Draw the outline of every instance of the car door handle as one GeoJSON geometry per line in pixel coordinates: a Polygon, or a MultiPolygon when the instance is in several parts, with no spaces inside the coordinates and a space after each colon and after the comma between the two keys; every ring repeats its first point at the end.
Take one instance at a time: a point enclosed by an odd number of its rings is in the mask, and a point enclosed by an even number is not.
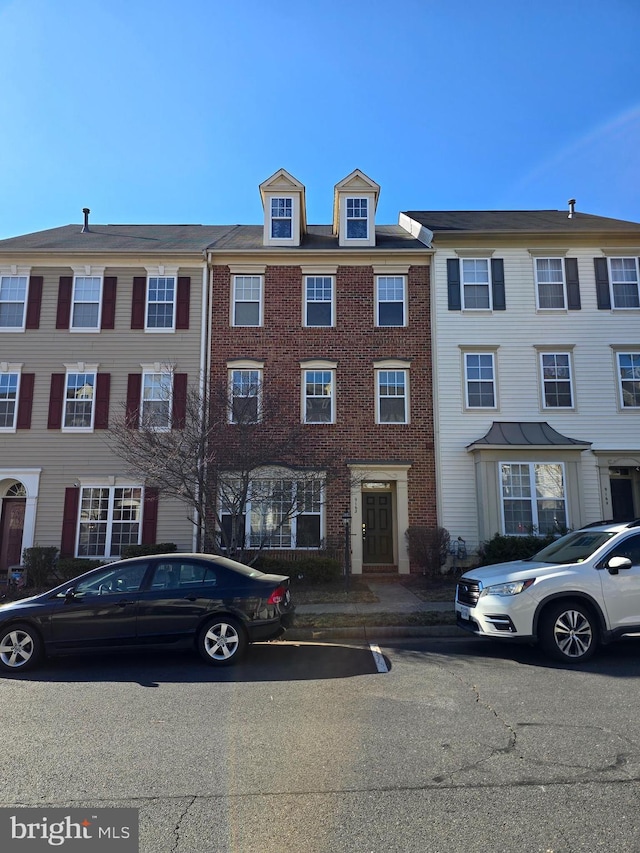
{"type": "Polygon", "coordinates": [[[134,602],[136,601],[126,600],[121,600],[117,602],[116,601],[117,606],[121,607],[125,607],[128,605],[136,603],[134,602]]]}
{"type": "Polygon", "coordinates": [[[195,602],[197,599],[198,598],[194,595],[189,595],[184,597],[184,600],[195,602]]]}

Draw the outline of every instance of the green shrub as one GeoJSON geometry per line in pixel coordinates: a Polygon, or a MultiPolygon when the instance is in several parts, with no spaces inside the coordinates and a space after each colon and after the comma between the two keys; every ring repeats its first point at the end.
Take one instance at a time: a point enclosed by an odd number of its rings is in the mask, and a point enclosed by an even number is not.
{"type": "Polygon", "coordinates": [[[75,577],[93,569],[103,565],[105,561],[85,558],[61,558],[56,562],[53,574],[55,579],[60,583],[75,577]]]}
{"type": "Polygon", "coordinates": [[[514,560],[527,559],[558,538],[552,535],[540,536],[529,535],[525,536],[507,536],[496,533],[492,539],[481,543],[478,552],[478,565],[487,565],[514,560]]]}
{"type": "Polygon", "coordinates": [[[158,554],[175,553],[177,549],[176,543],[160,543],[158,544],[129,545],[124,548],[121,555],[123,559],[128,558],[158,554]]]}
{"type": "Polygon", "coordinates": [[[48,547],[34,546],[23,550],[23,564],[26,570],[26,582],[28,587],[39,587],[46,586],[48,579],[53,573],[55,560],[59,550],[55,547],[48,547]]]}
{"type": "Polygon", "coordinates": [[[340,561],[331,557],[314,555],[302,556],[296,555],[290,560],[275,556],[267,556],[260,554],[254,563],[254,567],[266,573],[285,574],[291,577],[292,582],[308,585],[331,583],[339,580],[342,576],[342,565],[340,561]]]}

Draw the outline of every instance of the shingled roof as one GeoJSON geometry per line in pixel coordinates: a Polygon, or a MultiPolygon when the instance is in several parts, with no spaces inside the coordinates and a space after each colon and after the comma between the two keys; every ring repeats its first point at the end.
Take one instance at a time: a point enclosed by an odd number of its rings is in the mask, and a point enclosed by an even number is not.
{"type": "Polygon", "coordinates": [[[498,210],[476,211],[406,211],[405,215],[427,228],[435,233],[484,233],[488,232],[515,233],[523,232],[552,233],[579,232],[583,233],[598,232],[634,233],[640,239],[640,223],[575,212],[570,217],[568,210],[518,210],[512,211],[498,210]]]}

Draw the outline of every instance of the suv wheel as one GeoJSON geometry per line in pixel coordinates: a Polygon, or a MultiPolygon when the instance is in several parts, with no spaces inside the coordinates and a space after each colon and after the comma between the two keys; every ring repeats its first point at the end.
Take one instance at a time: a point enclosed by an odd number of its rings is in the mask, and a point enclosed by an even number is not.
{"type": "Polygon", "coordinates": [[[539,632],[539,640],[544,650],[553,657],[566,663],[580,663],[589,660],[595,652],[598,644],[598,629],[596,621],[590,609],[578,602],[567,601],[550,606],[543,615],[539,632]]]}

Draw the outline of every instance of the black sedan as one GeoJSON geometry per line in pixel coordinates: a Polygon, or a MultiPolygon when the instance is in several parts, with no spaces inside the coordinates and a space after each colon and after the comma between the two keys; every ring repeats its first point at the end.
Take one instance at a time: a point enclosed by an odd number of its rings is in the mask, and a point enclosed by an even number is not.
{"type": "Polygon", "coordinates": [[[195,646],[204,662],[216,666],[229,665],[240,658],[250,643],[278,638],[292,621],[294,608],[292,604],[288,576],[263,573],[231,559],[205,554],[170,554],[122,560],[88,572],[47,592],[0,606],[0,669],[11,672],[25,671],[46,656],[107,649],[158,646],[166,647],[195,646]]]}

